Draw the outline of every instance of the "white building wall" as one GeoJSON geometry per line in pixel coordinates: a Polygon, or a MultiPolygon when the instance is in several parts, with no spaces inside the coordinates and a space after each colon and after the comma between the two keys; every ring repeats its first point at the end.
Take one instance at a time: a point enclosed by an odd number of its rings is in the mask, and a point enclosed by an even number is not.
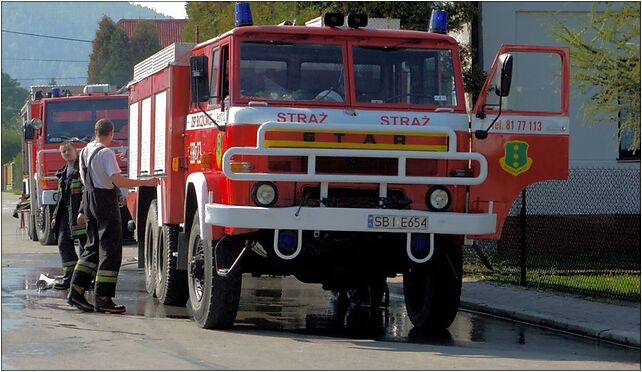
{"type": "MultiPolygon", "coordinates": [[[[594,122],[583,117],[582,109],[586,97],[579,94],[571,79],[570,118],[570,173],[568,181],[554,181],[538,183],[527,188],[528,214],[605,214],[640,213],[640,161],[618,161],[619,147],[616,122],[594,122]]],[[[541,45],[563,45],[553,37],[553,27],[557,20],[566,20],[569,26],[576,28],[584,24],[594,3],[586,2],[480,2],[480,47],[484,70],[488,71],[497,51],[502,43],[541,45]]],[[[511,215],[518,214],[521,197],[519,197],[511,211],[511,215]]]]}
{"type": "MultiPolygon", "coordinates": [[[[571,27],[578,27],[584,23],[587,15],[594,3],[586,2],[480,2],[481,20],[481,33],[480,38],[484,71],[488,70],[500,45],[505,43],[541,45],[563,45],[552,37],[552,27],[556,24],[556,20],[566,20],[571,27]]],[[[586,98],[580,95],[571,82],[570,121],[571,136],[570,141],[570,168],[617,168],[640,169],[640,163],[618,161],[619,145],[617,138],[617,122],[594,122],[583,117],[582,108],[586,98]]]]}

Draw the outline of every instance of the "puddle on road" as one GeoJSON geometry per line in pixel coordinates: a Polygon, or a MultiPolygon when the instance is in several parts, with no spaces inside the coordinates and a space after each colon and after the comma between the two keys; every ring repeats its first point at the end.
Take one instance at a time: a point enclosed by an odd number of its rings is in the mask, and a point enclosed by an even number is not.
{"type": "MultiPolygon", "coordinates": [[[[445,346],[462,346],[481,350],[491,348],[509,350],[527,349],[531,352],[558,355],[563,350],[593,358],[618,361],[639,361],[640,351],[566,335],[535,327],[471,313],[460,312],[449,330],[430,332],[414,327],[407,317],[403,301],[392,296],[389,309],[372,310],[356,306],[338,306],[327,291],[323,291],[319,285],[302,284],[293,278],[253,278],[246,275],[243,282],[241,301],[234,329],[240,332],[252,332],[264,330],[290,332],[294,334],[343,338],[415,343],[445,346]]],[[[15,266],[2,269],[3,330],[19,327],[25,319],[19,315],[25,308],[49,308],[56,311],[79,311],[66,304],[67,291],[47,290],[39,292],[32,286],[41,272],[57,273],[57,268],[26,269],[15,266]]],[[[190,319],[190,313],[186,307],[164,306],[145,292],[142,270],[130,265],[121,270],[115,302],[127,306],[126,316],[139,316],[147,318],[190,319]]],[[[88,299],[93,303],[92,292],[88,292],[88,299]]]]}

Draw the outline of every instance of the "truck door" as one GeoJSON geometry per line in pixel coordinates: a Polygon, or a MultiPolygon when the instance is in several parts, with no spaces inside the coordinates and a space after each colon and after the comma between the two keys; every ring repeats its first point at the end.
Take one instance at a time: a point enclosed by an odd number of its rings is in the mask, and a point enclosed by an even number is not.
{"type": "Polygon", "coordinates": [[[497,234],[482,237],[499,239],[504,219],[513,202],[522,189],[531,184],[542,180],[566,179],[568,175],[569,151],[569,48],[515,45],[502,45],[491,67],[488,77],[472,112],[472,150],[485,156],[488,163],[488,176],[485,183],[470,188],[470,211],[487,212],[490,205],[497,216],[497,234]],[[510,79],[510,90],[505,91],[500,103],[502,66],[504,69],[504,86],[508,87],[506,79],[510,79]],[[512,65],[512,74],[508,71],[512,65]]]}

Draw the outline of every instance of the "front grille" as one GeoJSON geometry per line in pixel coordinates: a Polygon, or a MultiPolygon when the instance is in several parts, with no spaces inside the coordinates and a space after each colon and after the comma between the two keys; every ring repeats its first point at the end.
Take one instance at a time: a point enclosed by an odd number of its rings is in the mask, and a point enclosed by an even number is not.
{"type": "Polygon", "coordinates": [[[367,175],[394,176],[398,174],[398,159],[394,158],[360,158],[338,157],[317,157],[316,168],[318,174],[367,175]]]}
{"type": "MultiPolygon", "coordinates": [[[[375,208],[398,209],[410,209],[411,200],[407,199],[404,193],[398,190],[388,190],[388,197],[380,199],[378,189],[359,189],[337,188],[330,188],[328,191],[328,197],[323,201],[326,207],[335,208],[375,208]]],[[[304,205],[310,207],[319,207],[321,203],[319,187],[305,187],[303,190],[299,200],[305,200],[304,205]]]]}

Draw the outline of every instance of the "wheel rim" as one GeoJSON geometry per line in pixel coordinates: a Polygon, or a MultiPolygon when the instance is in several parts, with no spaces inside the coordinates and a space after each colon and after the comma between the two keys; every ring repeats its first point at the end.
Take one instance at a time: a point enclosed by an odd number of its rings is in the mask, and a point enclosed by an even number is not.
{"type": "Polygon", "coordinates": [[[44,234],[45,228],[44,224],[45,226],[44,211],[38,207],[37,212],[35,217],[36,221],[36,227],[37,231],[41,237],[44,234]]]}
{"type": "Polygon", "coordinates": [[[197,236],[192,247],[192,258],[190,264],[190,276],[192,285],[194,289],[194,293],[198,302],[201,302],[203,297],[205,276],[205,271],[204,242],[197,236]]]}

